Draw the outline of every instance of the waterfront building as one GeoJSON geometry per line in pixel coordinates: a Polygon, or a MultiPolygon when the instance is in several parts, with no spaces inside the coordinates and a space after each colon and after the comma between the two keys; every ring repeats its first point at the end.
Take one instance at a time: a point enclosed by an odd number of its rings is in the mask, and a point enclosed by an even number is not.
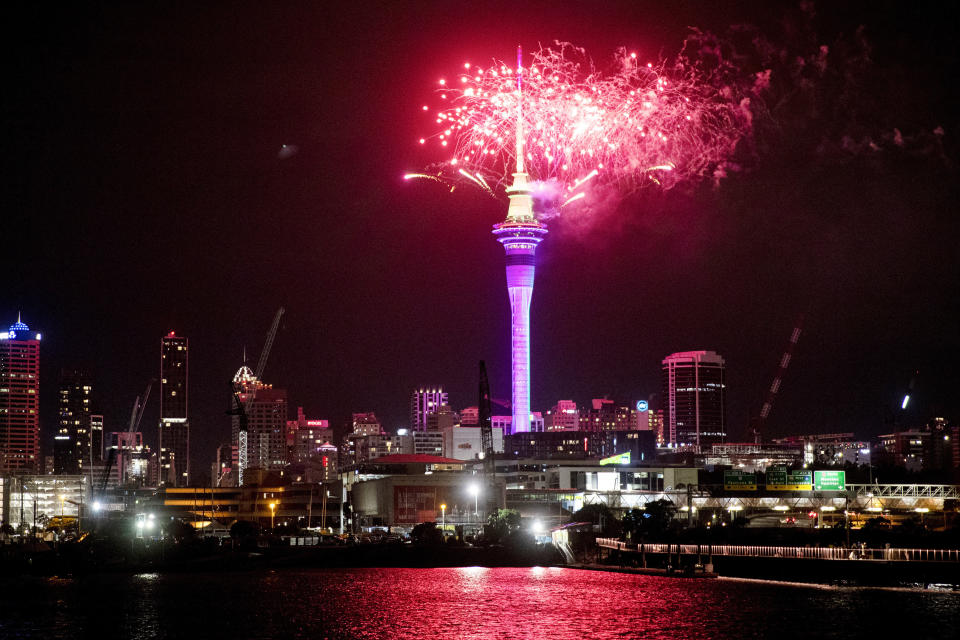
{"type": "Polygon", "coordinates": [[[442,387],[422,387],[413,391],[410,400],[410,428],[415,431],[424,431],[429,429],[428,419],[430,415],[438,413],[444,405],[449,412],[448,399],[448,393],[443,391],[442,387]]]}
{"type": "Polygon", "coordinates": [[[60,371],[58,386],[58,429],[54,439],[54,474],[80,474],[92,464],[91,418],[92,412],[91,400],[92,386],[88,373],[81,369],[71,369],[65,368],[60,371]]]}
{"type": "Polygon", "coordinates": [[[443,436],[442,432],[436,431],[415,432],[412,433],[413,439],[414,453],[417,455],[442,456],[443,450],[443,436]]]}
{"type": "Polygon", "coordinates": [[[297,482],[285,484],[270,482],[264,484],[239,487],[215,487],[163,488],[158,494],[157,517],[168,518],[172,517],[189,521],[202,532],[216,532],[225,536],[231,523],[237,520],[257,522],[264,527],[269,527],[272,519],[275,526],[294,524],[301,526],[334,529],[341,528],[341,505],[339,492],[312,482],[297,482]]]}
{"type": "Polygon", "coordinates": [[[36,473],[40,470],[40,432],[39,409],[40,385],[40,348],[41,334],[31,331],[18,315],[17,322],[6,331],[0,331],[0,473],[36,473]]]}
{"type": "Polygon", "coordinates": [[[726,437],[725,422],[725,363],[722,357],[712,351],[688,351],[670,354],[662,362],[663,398],[666,404],[664,408],[664,430],[667,442],[675,446],[700,448],[724,441],[726,437]]]}
{"type": "Polygon", "coordinates": [[[714,444],[709,451],[704,451],[695,458],[699,466],[711,469],[718,467],[727,467],[746,472],[764,472],[768,467],[775,466],[797,467],[803,465],[804,453],[804,443],[792,443],[734,443],[714,444]]]}
{"type": "Polygon", "coordinates": [[[621,454],[629,453],[632,460],[652,460],[656,455],[655,438],[653,432],[630,429],[581,432],[555,432],[516,434],[507,435],[504,439],[504,449],[506,454],[521,458],[558,459],[599,459],[621,454]]]}
{"type": "Polygon", "coordinates": [[[14,476],[9,476],[4,479],[3,505],[3,521],[16,529],[36,527],[41,530],[50,522],[56,522],[61,518],[69,524],[84,516],[90,506],[90,484],[88,475],[44,475],[22,474],[14,476]]]}
{"type": "Polygon", "coordinates": [[[160,416],[158,445],[160,462],[160,484],[171,486],[185,486],[189,484],[190,462],[188,400],[189,341],[186,337],[178,336],[172,331],[161,339],[160,396],[160,416]]]}

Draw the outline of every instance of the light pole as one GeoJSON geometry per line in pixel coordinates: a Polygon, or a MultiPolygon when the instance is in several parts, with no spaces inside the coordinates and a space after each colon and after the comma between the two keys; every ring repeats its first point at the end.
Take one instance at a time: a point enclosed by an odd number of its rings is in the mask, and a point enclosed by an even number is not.
{"type": "Polygon", "coordinates": [[[440,505],[442,512],[442,525],[441,529],[444,536],[445,538],[445,515],[446,505],[445,503],[440,505]]]}
{"type": "Polygon", "coordinates": [[[271,511],[271,533],[273,532],[274,526],[274,518],[275,514],[276,504],[275,502],[272,502],[268,504],[271,511]]]}
{"type": "Polygon", "coordinates": [[[477,517],[479,516],[478,507],[478,497],[480,489],[478,484],[475,483],[470,485],[470,492],[474,495],[475,499],[475,516],[477,517]]]}

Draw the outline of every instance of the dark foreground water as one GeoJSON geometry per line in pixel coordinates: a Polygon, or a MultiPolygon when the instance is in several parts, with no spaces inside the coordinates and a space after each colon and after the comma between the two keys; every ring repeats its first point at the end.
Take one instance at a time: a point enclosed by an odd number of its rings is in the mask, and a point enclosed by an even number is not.
{"type": "Polygon", "coordinates": [[[666,578],[552,568],[474,568],[392,569],[284,570],[243,573],[101,576],[78,579],[0,578],[0,638],[312,638],[535,638],[539,639],[620,638],[868,638],[874,640],[896,636],[915,638],[960,638],[960,593],[800,586],[765,582],[666,578]]]}

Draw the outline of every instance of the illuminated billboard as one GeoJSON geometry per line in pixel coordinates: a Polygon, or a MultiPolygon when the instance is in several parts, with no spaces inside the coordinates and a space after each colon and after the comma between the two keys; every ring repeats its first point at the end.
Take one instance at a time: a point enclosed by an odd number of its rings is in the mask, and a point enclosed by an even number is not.
{"type": "Polygon", "coordinates": [[[604,458],[599,461],[599,465],[623,465],[631,463],[631,452],[627,451],[627,452],[604,458]]]}

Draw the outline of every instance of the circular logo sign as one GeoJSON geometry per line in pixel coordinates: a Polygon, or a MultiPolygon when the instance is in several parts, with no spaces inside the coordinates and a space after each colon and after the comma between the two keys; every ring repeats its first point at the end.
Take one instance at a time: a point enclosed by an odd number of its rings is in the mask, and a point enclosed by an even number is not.
{"type": "Polygon", "coordinates": [[[648,409],[648,402],[645,400],[641,400],[636,403],[636,409],[641,412],[646,412],[648,409]]]}

